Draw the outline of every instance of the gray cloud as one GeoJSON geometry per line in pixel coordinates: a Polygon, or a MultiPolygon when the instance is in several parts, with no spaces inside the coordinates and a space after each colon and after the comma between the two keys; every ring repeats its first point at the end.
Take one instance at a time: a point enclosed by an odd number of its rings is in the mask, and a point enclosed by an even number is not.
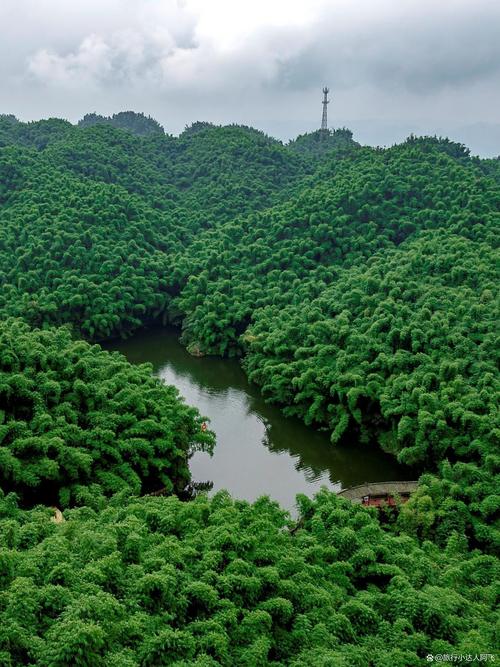
{"type": "Polygon", "coordinates": [[[440,4],[425,0],[312,0],[306,3],[281,0],[105,0],[2,0],[0,7],[0,65],[1,71],[0,112],[13,112],[25,120],[54,114],[75,120],[91,109],[105,114],[132,107],[155,115],[169,131],[179,132],[185,124],[198,119],[252,124],[284,139],[317,126],[320,115],[320,87],[328,82],[334,95],[330,108],[332,124],[345,124],[358,131],[362,140],[376,144],[392,143],[409,131],[467,135],[483,154],[499,154],[500,62],[500,5],[492,0],[441,0],[440,4]]]}
{"type": "Polygon", "coordinates": [[[311,80],[320,75],[338,89],[345,90],[365,84],[392,91],[400,89],[421,94],[433,93],[444,88],[468,85],[500,74],[500,6],[489,3],[476,3],[474,10],[469,7],[441,7],[429,12],[429,3],[424,2],[411,9],[403,3],[390,19],[387,14],[360,17],[347,26],[344,21],[339,24],[333,11],[323,17],[316,26],[315,39],[291,58],[280,63],[278,82],[286,88],[308,88],[311,80]]]}

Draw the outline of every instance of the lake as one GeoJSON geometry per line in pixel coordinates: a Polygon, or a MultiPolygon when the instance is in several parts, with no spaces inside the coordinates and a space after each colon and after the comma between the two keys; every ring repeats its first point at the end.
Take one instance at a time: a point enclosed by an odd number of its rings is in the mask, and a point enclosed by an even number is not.
{"type": "Polygon", "coordinates": [[[252,501],[262,495],[269,495],[287,509],[293,510],[297,493],[312,495],[324,485],[334,491],[368,481],[379,481],[413,479],[411,470],[398,464],[394,458],[369,445],[361,446],[356,443],[341,447],[332,445],[328,434],[306,426],[298,419],[284,417],[279,407],[267,404],[262,397],[257,386],[249,383],[237,360],[214,357],[192,357],[178,341],[179,331],[171,328],[158,328],[140,331],[125,341],[115,340],[105,344],[106,349],[121,351],[131,363],[152,363],[155,374],[166,383],[175,385],[188,404],[195,406],[210,422],[210,428],[216,432],[217,442],[213,457],[198,451],[189,462],[194,482],[213,481],[213,490],[226,489],[235,497],[252,501]]]}

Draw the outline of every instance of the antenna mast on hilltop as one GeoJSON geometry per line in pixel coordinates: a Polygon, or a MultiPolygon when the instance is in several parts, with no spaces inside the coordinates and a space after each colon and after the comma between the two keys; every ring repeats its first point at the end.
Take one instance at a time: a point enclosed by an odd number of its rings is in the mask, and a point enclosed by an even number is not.
{"type": "Polygon", "coordinates": [[[329,88],[324,86],[323,91],[324,96],[322,104],[323,104],[322,120],[321,127],[321,131],[325,133],[328,131],[327,122],[327,106],[329,102],[328,98],[329,88]]]}

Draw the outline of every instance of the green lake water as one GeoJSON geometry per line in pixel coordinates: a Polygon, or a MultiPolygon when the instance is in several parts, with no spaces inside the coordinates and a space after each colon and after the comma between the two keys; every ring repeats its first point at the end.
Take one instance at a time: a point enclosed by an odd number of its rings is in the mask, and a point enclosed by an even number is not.
{"type": "Polygon", "coordinates": [[[373,447],[355,445],[340,447],[331,444],[327,433],[317,431],[304,425],[299,419],[285,418],[279,408],[265,403],[257,386],[249,383],[238,361],[211,357],[196,358],[188,354],[178,341],[179,330],[167,329],[142,330],[126,341],[115,340],[105,345],[107,349],[121,351],[131,363],[152,363],[155,374],[168,384],[175,385],[189,404],[197,407],[202,414],[210,420],[210,428],[216,432],[217,443],[213,457],[197,452],[189,462],[194,482],[213,481],[213,491],[227,488],[235,497],[252,501],[258,497],[267,494],[290,510],[294,508],[296,493],[312,495],[324,485],[334,491],[368,481],[400,480],[414,478],[408,468],[397,464],[394,458],[373,447]]]}

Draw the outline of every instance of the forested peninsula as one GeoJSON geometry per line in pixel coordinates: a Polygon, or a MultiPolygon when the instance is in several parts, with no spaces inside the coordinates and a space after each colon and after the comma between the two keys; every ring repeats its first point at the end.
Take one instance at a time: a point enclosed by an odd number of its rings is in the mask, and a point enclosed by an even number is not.
{"type": "Polygon", "coordinates": [[[87,667],[222,666],[418,667],[430,654],[493,655],[498,645],[497,585],[499,572],[498,331],[498,246],[500,215],[500,159],[474,158],[466,147],[444,138],[410,136],[404,143],[385,149],[360,146],[347,128],[304,134],[286,145],[250,127],[197,122],[174,138],[152,118],[124,111],[108,118],[89,113],[77,126],[58,118],[23,124],[11,115],[0,118],[0,666],[87,667]],[[178,391],[154,378],[150,365],[131,366],[120,353],[104,351],[98,343],[158,324],[174,325],[190,353],[236,357],[267,399],[307,424],[328,431],[332,447],[354,443],[382,449],[413,468],[420,484],[408,502],[384,511],[355,505],[324,489],[315,498],[297,497],[298,517],[294,518],[267,497],[250,504],[221,491],[212,497],[192,494],[188,459],[195,450],[211,452],[217,445],[204,416],[184,402],[178,391]]]}

